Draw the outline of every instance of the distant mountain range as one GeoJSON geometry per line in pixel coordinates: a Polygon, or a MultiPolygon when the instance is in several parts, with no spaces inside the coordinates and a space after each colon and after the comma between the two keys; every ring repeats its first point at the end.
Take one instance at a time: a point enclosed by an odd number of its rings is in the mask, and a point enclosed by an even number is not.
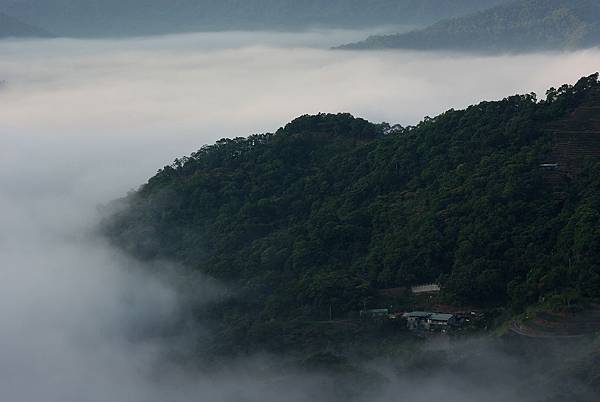
{"type": "Polygon", "coordinates": [[[42,27],[61,36],[84,37],[139,35],[211,30],[252,29],[268,29],[291,30],[316,27],[348,28],[406,24],[426,24],[445,18],[462,15],[503,3],[509,0],[247,0],[243,1],[237,0],[0,0],[0,10],[30,24],[42,27]]]}
{"type": "Polygon", "coordinates": [[[446,49],[451,50],[521,51],[540,50],[556,50],[589,47],[600,44],[600,0],[519,0],[466,16],[444,20],[423,29],[401,34],[382,36],[373,36],[362,42],[347,45],[340,47],[347,49],[371,49],[394,48],[428,50],[446,49]]]}
{"type": "Polygon", "coordinates": [[[11,37],[46,37],[51,36],[50,33],[36,27],[29,25],[18,20],[5,14],[0,13],[0,38],[11,37]]]}

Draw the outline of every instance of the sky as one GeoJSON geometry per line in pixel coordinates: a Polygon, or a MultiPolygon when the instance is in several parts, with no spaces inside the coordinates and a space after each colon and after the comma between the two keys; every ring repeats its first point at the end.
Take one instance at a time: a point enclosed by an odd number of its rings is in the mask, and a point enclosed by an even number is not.
{"type": "MultiPolygon", "coordinates": [[[[300,34],[281,34],[237,32],[181,35],[123,40],[0,40],[0,124],[0,391],[12,401],[175,401],[276,401],[283,391],[287,401],[312,401],[311,388],[325,394],[335,388],[330,379],[315,374],[291,374],[281,380],[261,357],[237,363],[226,372],[213,375],[185,372],[164,362],[165,351],[185,345],[186,339],[166,340],[153,335],[180,314],[187,298],[165,279],[147,274],[148,267],[122,254],[93,233],[99,218],[97,208],[141,185],[162,166],[220,138],[274,131],[299,115],[323,112],[348,112],[375,122],[415,124],[425,116],[433,116],[448,109],[533,91],[543,94],[547,88],[573,82],[596,71],[600,65],[599,49],[573,52],[491,56],[418,52],[352,52],[327,50],[331,46],[365,36],[363,32],[317,31],[300,34]]],[[[447,401],[469,401],[458,385],[437,381],[435,392],[453,392],[447,401]]],[[[219,296],[221,289],[212,282],[195,295],[208,302],[219,296]]],[[[176,272],[178,268],[169,262],[157,262],[152,270],[176,272]]],[[[396,394],[396,382],[385,391],[396,394]]],[[[497,359],[512,368],[512,360],[497,359]]],[[[412,402],[425,397],[413,395],[412,402]]]]}

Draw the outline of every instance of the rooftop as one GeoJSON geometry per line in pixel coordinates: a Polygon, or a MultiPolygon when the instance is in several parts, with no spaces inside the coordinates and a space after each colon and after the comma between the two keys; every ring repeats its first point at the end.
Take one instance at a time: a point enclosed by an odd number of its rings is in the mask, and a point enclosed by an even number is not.
{"type": "Polygon", "coordinates": [[[439,284],[427,284],[425,285],[413,286],[411,289],[412,293],[416,294],[423,293],[435,293],[440,292],[441,289],[439,284]]]}
{"type": "Polygon", "coordinates": [[[412,312],[408,312],[402,315],[405,318],[421,318],[425,319],[426,318],[435,321],[448,321],[455,317],[453,314],[449,314],[429,312],[419,311],[412,312]]]}
{"type": "Polygon", "coordinates": [[[434,313],[429,317],[431,320],[438,321],[448,321],[450,320],[455,316],[451,314],[446,314],[434,313]]]}
{"type": "Polygon", "coordinates": [[[435,313],[419,311],[415,311],[413,312],[408,312],[403,315],[406,318],[428,318],[435,313]]]}

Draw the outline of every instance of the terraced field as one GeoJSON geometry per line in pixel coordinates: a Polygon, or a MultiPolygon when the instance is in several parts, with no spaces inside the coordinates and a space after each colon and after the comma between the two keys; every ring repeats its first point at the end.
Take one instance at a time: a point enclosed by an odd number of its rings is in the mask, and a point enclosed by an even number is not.
{"type": "Polygon", "coordinates": [[[580,312],[575,313],[566,311],[560,312],[547,312],[537,313],[535,317],[522,323],[513,320],[511,327],[512,332],[524,336],[538,338],[568,338],[579,337],[595,333],[600,332],[600,305],[595,305],[588,309],[580,312]]]}
{"type": "Polygon", "coordinates": [[[546,178],[549,183],[555,185],[564,184],[581,172],[587,159],[600,159],[600,93],[597,93],[594,97],[574,111],[571,115],[564,119],[548,125],[546,130],[552,133],[554,138],[552,152],[547,163],[558,164],[558,170],[546,172],[546,178]]]}

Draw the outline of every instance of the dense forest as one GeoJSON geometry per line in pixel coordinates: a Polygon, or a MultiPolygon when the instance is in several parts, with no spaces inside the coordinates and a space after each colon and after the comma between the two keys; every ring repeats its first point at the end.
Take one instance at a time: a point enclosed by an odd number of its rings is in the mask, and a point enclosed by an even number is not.
{"type": "Polygon", "coordinates": [[[9,37],[46,37],[51,36],[48,32],[33,26],[24,23],[18,20],[0,12],[0,38],[9,37]]]}
{"type": "Polygon", "coordinates": [[[342,46],[342,48],[356,49],[398,48],[417,49],[479,50],[490,51],[520,51],[556,49],[568,49],[595,46],[600,44],[600,2],[593,0],[519,0],[471,15],[441,21],[427,28],[402,34],[383,36],[373,36],[363,42],[342,46]]]}
{"type": "Polygon", "coordinates": [[[109,36],[155,34],[191,31],[239,29],[299,29],[311,27],[338,27],[351,28],[387,25],[431,23],[440,19],[464,14],[502,3],[508,0],[243,0],[36,0],[0,0],[0,10],[30,23],[47,29],[61,36],[109,36]]]}
{"type": "Polygon", "coordinates": [[[210,275],[231,287],[239,296],[220,306],[217,315],[223,326],[223,339],[242,334],[245,342],[276,337],[259,335],[272,325],[283,326],[305,320],[327,319],[330,314],[341,318],[364,307],[377,307],[377,290],[440,281],[444,298],[451,303],[502,307],[516,313],[543,300],[558,304],[583,302],[600,297],[600,161],[581,161],[581,170],[556,188],[548,180],[548,172],[541,167],[551,157],[553,136],[546,128],[582,105],[600,106],[598,74],[580,80],[577,84],[549,90],[546,99],[538,100],[534,94],[520,95],[447,112],[408,128],[371,123],[347,114],[302,116],[274,133],[218,141],[161,169],[147,184],[113,205],[120,207],[104,221],[104,230],[116,245],[143,259],[174,259],[194,271],[210,275]]]}

